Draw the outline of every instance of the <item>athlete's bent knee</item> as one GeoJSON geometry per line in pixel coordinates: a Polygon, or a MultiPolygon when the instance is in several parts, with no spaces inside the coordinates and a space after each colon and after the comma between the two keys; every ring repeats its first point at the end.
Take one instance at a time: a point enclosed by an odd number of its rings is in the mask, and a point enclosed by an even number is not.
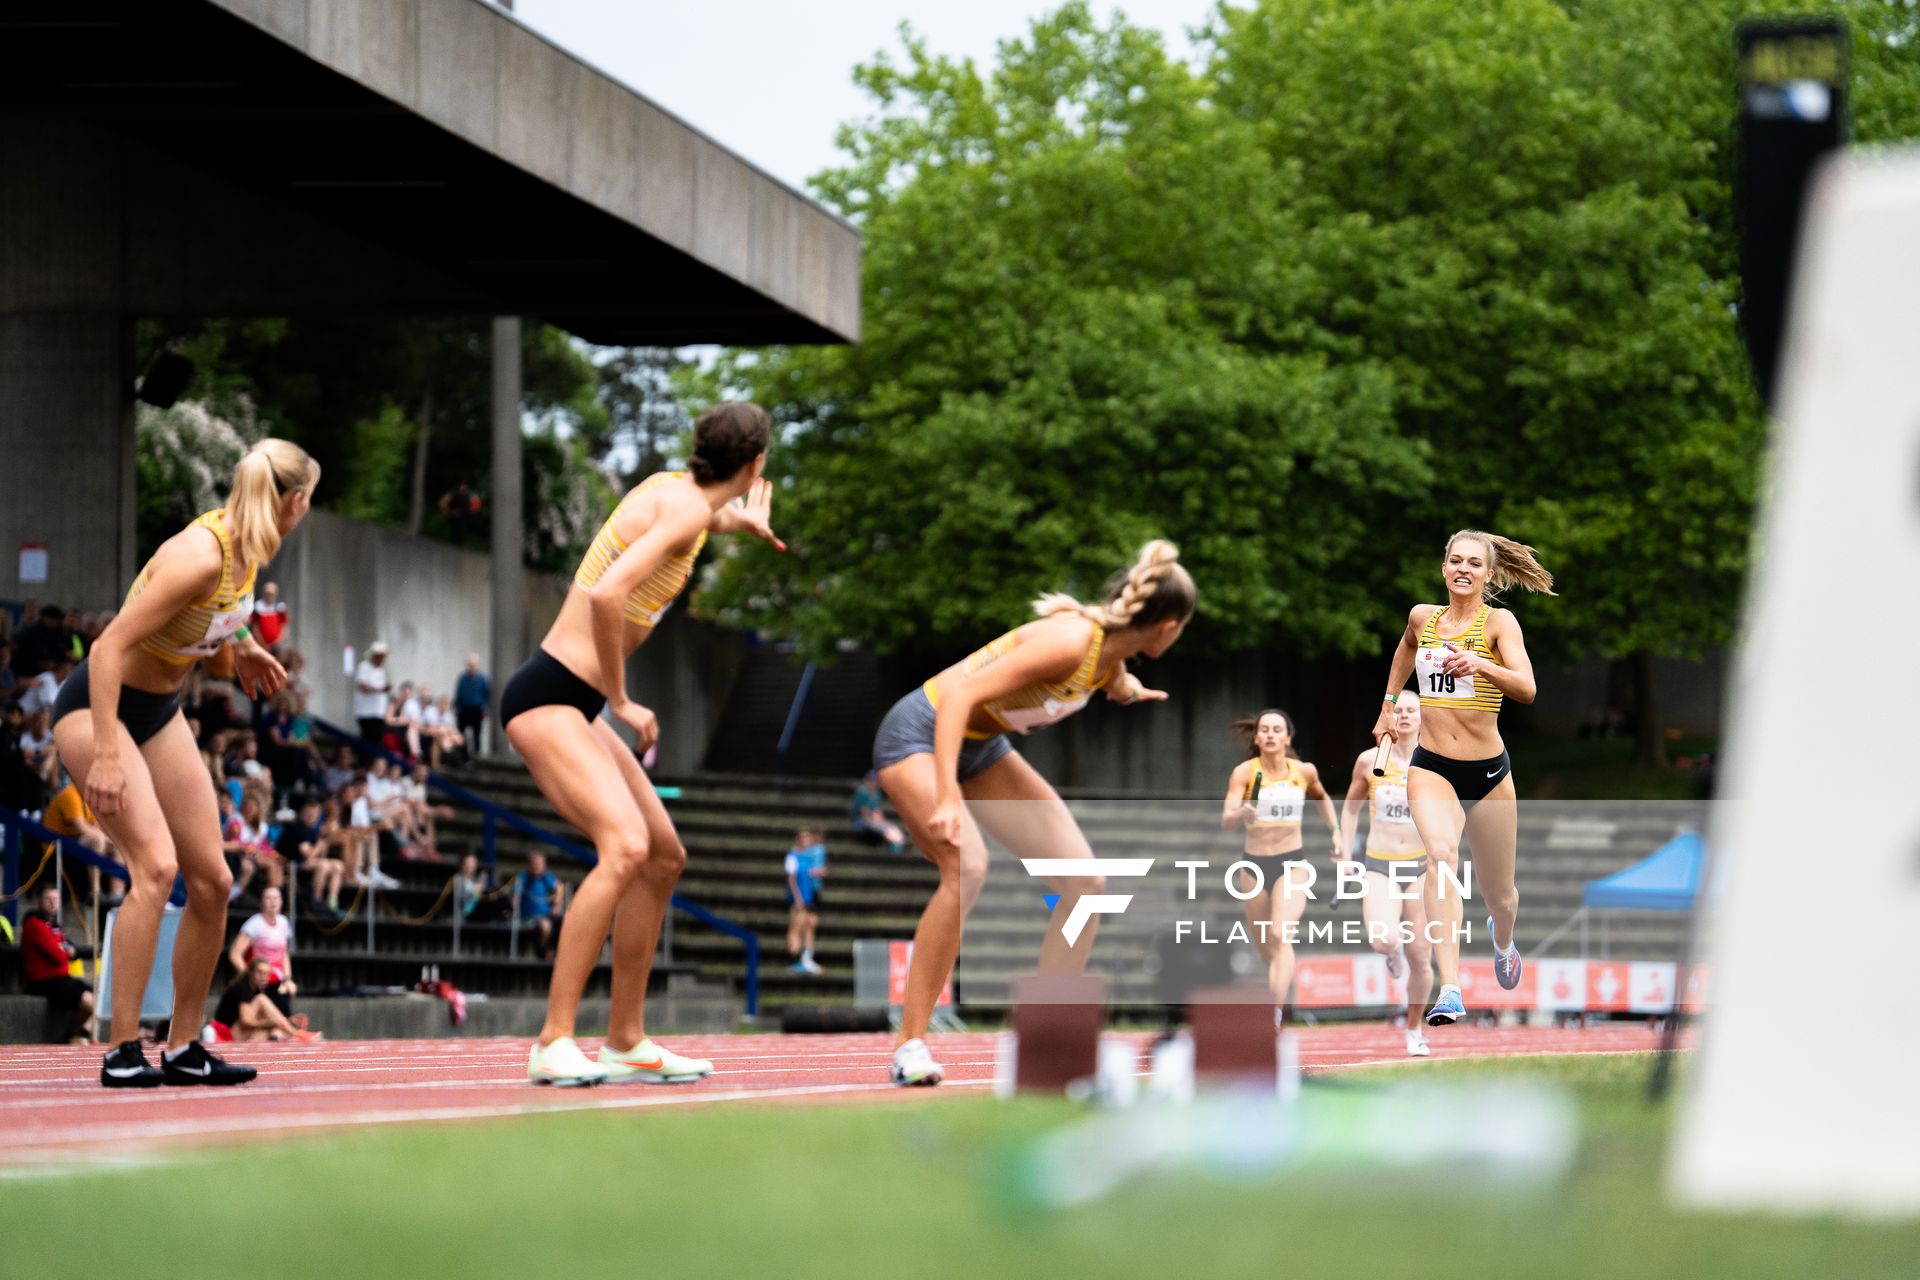
{"type": "Polygon", "coordinates": [[[637,873],[648,860],[650,852],[649,841],[643,832],[635,835],[622,835],[597,843],[598,863],[617,879],[624,881],[637,873]]]}
{"type": "Polygon", "coordinates": [[[156,896],[163,898],[170,896],[178,873],[177,861],[169,853],[140,859],[130,869],[129,895],[146,898],[156,896]]]}

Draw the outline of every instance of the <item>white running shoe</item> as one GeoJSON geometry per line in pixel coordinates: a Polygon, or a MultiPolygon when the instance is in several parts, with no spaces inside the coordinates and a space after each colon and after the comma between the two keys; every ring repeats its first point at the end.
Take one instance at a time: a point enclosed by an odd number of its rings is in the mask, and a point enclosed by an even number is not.
{"type": "Polygon", "coordinates": [[[607,1078],[607,1073],[588,1059],[571,1037],[563,1037],[542,1048],[536,1041],[530,1056],[528,1078],[534,1084],[561,1087],[576,1087],[597,1085],[607,1078]]]}
{"type": "Polygon", "coordinates": [[[1410,1057],[1430,1057],[1430,1047],[1422,1032],[1415,1030],[1408,1030],[1405,1034],[1406,1054],[1410,1057]]]}
{"type": "Polygon", "coordinates": [[[922,1039],[915,1038],[899,1046],[895,1051],[890,1071],[891,1083],[902,1086],[929,1086],[939,1084],[943,1078],[943,1070],[932,1058],[928,1048],[922,1039]]]}
{"type": "Polygon", "coordinates": [[[375,887],[386,890],[393,890],[401,888],[401,882],[375,867],[369,875],[375,887]]]}
{"type": "Polygon", "coordinates": [[[810,957],[803,957],[802,961],[803,971],[811,976],[819,976],[824,974],[824,969],[818,962],[810,957]]]}
{"type": "Polygon", "coordinates": [[[709,1060],[689,1058],[665,1049],[648,1038],[627,1051],[618,1051],[608,1044],[602,1046],[596,1060],[608,1083],[616,1084],[637,1082],[678,1084],[697,1082],[713,1072],[713,1065],[709,1060]]]}

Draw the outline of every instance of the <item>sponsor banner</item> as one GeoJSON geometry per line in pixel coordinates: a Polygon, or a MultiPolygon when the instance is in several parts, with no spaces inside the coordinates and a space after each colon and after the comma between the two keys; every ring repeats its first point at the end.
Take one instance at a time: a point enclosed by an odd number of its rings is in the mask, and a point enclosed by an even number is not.
{"type": "Polygon", "coordinates": [[[1587,1009],[1597,1012],[1626,1012],[1630,1009],[1631,964],[1624,961],[1589,961],[1587,965],[1587,1009]]]}
{"type": "Polygon", "coordinates": [[[1462,960],[1459,971],[1462,997],[1470,1011],[1477,1009],[1531,1009],[1535,1007],[1537,974],[1534,965],[1523,966],[1520,983],[1512,991],[1502,988],[1495,977],[1493,963],[1490,959],[1462,960]]]}
{"type": "Polygon", "coordinates": [[[1385,957],[1371,951],[1364,954],[1353,956],[1351,962],[1356,1007],[1399,1005],[1405,1002],[1405,980],[1396,983],[1389,977],[1385,957]]]}
{"type": "Polygon", "coordinates": [[[1674,1006],[1677,965],[1663,962],[1631,962],[1629,973],[1629,1010],[1636,1013],[1662,1013],[1671,1011],[1674,1006]]]}
{"type": "Polygon", "coordinates": [[[1528,961],[1529,967],[1536,969],[1537,1008],[1551,1012],[1577,1012],[1586,1009],[1587,989],[1587,964],[1586,960],[1545,959],[1536,962],[1528,961]]]}
{"type": "Polygon", "coordinates": [[[1296,967],[1293,991],[1295,1004],[1301,1008],[1352,1007],[1356,1005],[1355,963],[1352,956],[1309,956],[1300,958],[1296,967]]]}
{"type": "MultiPolygon", "coordinates": [[[[905,1005],[907,994],[907,982],[913,944],[909,941],[894,940],[889,943],[888,956],[888,1004],[898,1006],[905,1005]]],[[[950,974],[936,1003],[937,1007],[955,1004],[952,986],[952,980],[950,974]]]]}
{"type": "Polygon", "coordinates": [[[1687,967],[1684,981],[1681,985],[1681,1006],[1684,1012],[1697,1013],[1704,1008],[1709,997],[1711,985],[1711,974],[1706,966],[1696,965],[1687,967]]]}

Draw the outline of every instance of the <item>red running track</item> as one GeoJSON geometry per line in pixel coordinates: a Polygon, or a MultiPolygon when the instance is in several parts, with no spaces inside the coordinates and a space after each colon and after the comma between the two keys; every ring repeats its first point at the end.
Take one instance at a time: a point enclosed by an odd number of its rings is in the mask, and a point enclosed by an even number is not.
{"type": "MultiPolygon", "coordinates": [[[[524,1077],[529,1041],[505,1038],[340,1042],[306,1045],[230,1046],[230,1059],[259,1066],[262,1077],[246,1087],[114,1091],[98,1086],[100,1049],[61,1046],[0,1046],[0,1167],[87,1163],[144,1158],[182,1147],[227,1141],[283,1139],[309,1130],[380,1124],[477,1120],[550,1111],[793,1101],[911,1102],[972,1092],[991,1083],[996,1033],[930,1036],[931,1047],[948,1074],[945,1085],[931,1089],[894,1089],[885,1084],[892,1037],[879,1034],[815,1036],[767,1035],[664,1037],[679,1052],[713,1059],[715,1075],[695,1085],[634,1085],[560,1090],[530,1086],[524,1077]]],[[[1455,1027],[1429,1032],[1434,1060],[1520,1055],[1638,1052],[1658,1048],[1658,1037],[1640,1023],[1584,1029],[1455,1027]]],[[[1400,1030],[1369,1023],[1299,1030],[1301,1066],[1309,1075],[1407,1060],[1400,1030]]],[[[1152,1037],[1133,1035],[1143,1050],[1152,1037]]]]}

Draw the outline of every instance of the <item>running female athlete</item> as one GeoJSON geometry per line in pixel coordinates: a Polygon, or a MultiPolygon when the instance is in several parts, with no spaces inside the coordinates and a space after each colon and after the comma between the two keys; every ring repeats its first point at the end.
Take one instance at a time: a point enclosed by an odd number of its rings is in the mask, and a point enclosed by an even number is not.
{"type": "Polygon", "coordinates": [[[224,934],[231,873],[226,865],[212,778],[181,712],[182,687],[195,664],[231,646],[235,677],[252,699],[265,700],[286,683],[284,669],[246,629],[255,575],[305,515],[321,469],[291,442],[269,438],[254,445],[236,466],[226,506],[206,513],[161,545],[134,581],[122,608],[61,688],[54,705],[58,754],[128,867],[132,879],[112,934],[112,1024],[100,1082],[107,1087],[240,1084],[255,1078],[254,1068],[228,1064],[205,1049],[197,1038],[224,934]],[[167,1046],[157,1069],[145,1060],[138,1037],[141,999],[153,964],[159,925],[177,873],[185,879],[187,897],[173,951],[173,1006],[167,1046]]]}
{"type": "Polygon", "coordinates": [[[1405,690],[1393,709],[1396,734],[1378,776],[1374,773],[1379,749],[1364,750],[1356,759],[1342,809],[1342,829],[1347,832],[1342,856],[1351,863],[1363,804],[1370,811],[1362,861],[1365,869],[1362,911],[1370,946],[1386,957],[1391,977],[1406,975],[1405,1045],[1408,1056],[1429,1056],[1429,1046],[1418,1025],[1418,1015],[1432,989],[1432,949],[1424,900],[1427,859],[1411,815],[1407,784],[1410,759],[1418,743],[1422,706],[1418,695],[1405,690]]]}
{"type": "Polygon", "coordinates": [[[711,1073],[711,1062],[676,1055],[650,1041],[644,1030],[644,1002],[655,945],[686,855],[673,825],[634,753],[648,750],[658,735],[655,714],[627,697],[625,661],[652,633],[686,583],[709,532],[744,531],[785,549],[768,527],[772,486],[761,478],[770,434],[769,416],[755,404],[724,403],[705,411],[696,422],[688,472],[656,472],[627,493],[603,525],[578,569],[561,611],[536,652],[502,688],[500,718],[505,734],[556,811],[592,841],[599,859],[570,902],[559,936],[545,1024],[530,1054],[530,1081],[571,1087],[602,1082],[683,1082],[711,1073]],[[573,1038],[579,1000],[611,930],[613,971],[608,1034],[595,1063],[586,1057],[573,1038]],[[601,715],[606,709],[639,739],[630,749],[601,715]]]}
{"type": "Polygon", "coordinates": [[[1222,830],[1245,827],[1244,854],[1261,872],[1257,886],[1253,874],[1241,871],[1239,892],[1253,895],[1242,902],[1255,940],[1268,964],[1269,982],[1277,1005],[1283,1005],[1294,976],[1295,956],[1292,934],[1311,896],[1306,882],[1288,879],[1290,865],[1307,861],[1302,846],[1306,802],[1313,799],[1331,829],[1333,856],[1341,856],[1340,822],[1316,767],[1293,756],[1294,724],[1285,712],[1269,708],[1232,726],[1251,754],[1231,774],[1222,813],[1222,830]]]}
{"type": "Polygon", "coordinates": [[[1457,1022],[1466,1014],[1458,983],[1459,935],[1464,905],[1438,866],[1458,872],[1462,830],[1474,849],[1474,878],[1489,908],[1497,980],[1510,990],[1521,980],[1522,960],[1511,939],[1519,902],[1515,878],[1517,808],[1509,758],[1498,730],[1497,716],[1505,697],[1531,704],[1537,689],[1519,623],[1511,612],[1490,603],[1497,592],[1515,584],[1552,596],[1553,580],[1530,546],[1482,531],[1463,530],[1449,538],[1441,569],[1449,603],[1415,605],[1392,659],[1384,702],[1372,734],[1377,741],[1395,739],[1395,700],[1412,676],[1425,710],[1420,743],[1410,758],[1408,786],[1413,819],[1434,867],[1426,888],[1427,915],[1435,924],[1434,963],[1442,989],[1426,1020],[1431,1027],[1457,1022]]]}
{"type": "MultiPolygon", "coordinates": [[[[1123,668],[1127,658],[1162,656],[1179,637],[1195,608],[1195,588],[1170,542],[1152,541],[1143,548],[1135,564],[1110,580],[1098,606],[1055,593],[1034,601],[1038,619],[1007,633],[898,700],[880,725],[873,750],[877,777],[921,853],[938,868],[941,880],[917,927],[891,1080],[898,1085],[937,1085],[943,1074],[923,1040],[937,999],[957,958],[964,925],[984,883],[988,858],[981,825],[1018,854],[1055,859],[1092,857],[1086,839],[1051,785],[1013,749],[1008,733],[1028,733],[1079,711],[1097,689],[1123,704],[1166,699],[1123,668]],[[969,812],[968,801],[1023,801],[1018,805],[987,805],[969,812]]],[[[1090,953],[1097,917],[1088,917],[1071,945],[1062,931],[1082,896],[1104,891],[1100,877],[1070,876],[1048,881],[1059,894],[1038,962],[1041,972],[1081,971],[1090,953]]]]}

